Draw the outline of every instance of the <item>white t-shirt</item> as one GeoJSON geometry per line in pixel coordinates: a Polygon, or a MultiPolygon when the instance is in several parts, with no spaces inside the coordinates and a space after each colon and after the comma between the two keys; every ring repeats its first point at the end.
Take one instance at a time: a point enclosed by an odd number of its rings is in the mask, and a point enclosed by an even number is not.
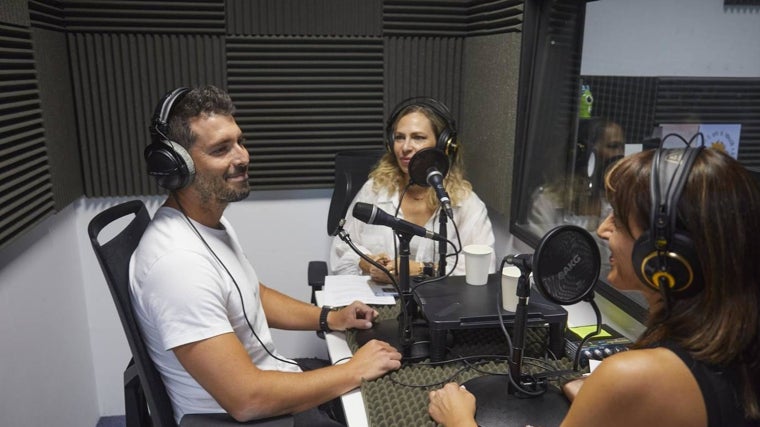
{"type": "Polygon", "coordinates": [[[224,230],[210,228],[193,221],[194,226],[210,247],[206,246],[182,213],[172,208],[163,207],[158,210],[131,259],[130,268],[130,284],[134,310],[151,357],[162,377],[173,405],[177,423],[185,413],[201,413],[224,412],[217,402],[194,380],[178,361],[172,349],[181,345],[199,341],[230,332],[234,332],[248,352],[254,364],[261,369],[300,372],[296,365],[276,360],[268,354],[261,344],[279,358],[284,358],[276,352],[261,303],[257,275],[243,252],[234,230],[224,217],[220,220],[224,230]],[[257,339],[252,333],[246,320],[246,316],[256,333],[257,339]],[[217,260],[210,250],[222,261],[217,260]]]}
{"type": "MultiPolygon", "coordinates": [[[[384,253],[394,257],[394,242],[396,238],[394,231],[388,226],[368,224],[352,217],[353,206],[358,202],[373,204],[392,216],[398,208],[399,193],[395,191],[391,194],[384,190],[377,192],[372,188],[374,181],[370,178],[357,193],[348,209],[344,226],[355,246],[365,254],[375,254],[384,253]]],[[[495,240],[487,209],[485,205],[474,192],[470,192],[469,196],[452,207],[454,220],[458,229],[463,247],[472,244],[483,244],[494,248],[495,240]]],[[[360,256],[336,235],[332,243],[330,259],[330,268],[334,274],[362,274],[358,264],[360,256]]],[[[410,261],[438,263],[438,242],[431,239],[415,236],[410,241],[410,261]]],[[[424,226],[428,230],[439,232],[439,216],[441,212],[440,207],[424,226]]],[[[465,255],[460,253],[453,275],[465,275],[465,255]]],[[[458,245],[454,224],[449,218],[446,229],[448,240],[458,245]]],[[[492,251],[489,273],[495,272],[495,255],[492,251]]],[[[454,257],[447,257],[447,273],[454,264],[454,257]]],[[[447,245],[447,254],[454,254],[454,247],[447,245]]],[[[403,211],[399,210],[398,218],[404,219],[403,211]]]]}

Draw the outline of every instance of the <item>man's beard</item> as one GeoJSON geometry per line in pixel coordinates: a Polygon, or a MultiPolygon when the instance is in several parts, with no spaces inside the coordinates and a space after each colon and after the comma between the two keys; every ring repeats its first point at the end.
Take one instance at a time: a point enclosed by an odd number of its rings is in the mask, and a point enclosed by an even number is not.
{"type": "Polygon", "coordinates": [[[250,186],[248,182],[243,183],[237,188],[229,186],[225,180],[216,178],[208,178],[202,175],[195,175],[195,186],[200,196],[201,202],[206,203],[214,201],[222,203],[229,203],[244,200],[250,194],[250,186]]]}

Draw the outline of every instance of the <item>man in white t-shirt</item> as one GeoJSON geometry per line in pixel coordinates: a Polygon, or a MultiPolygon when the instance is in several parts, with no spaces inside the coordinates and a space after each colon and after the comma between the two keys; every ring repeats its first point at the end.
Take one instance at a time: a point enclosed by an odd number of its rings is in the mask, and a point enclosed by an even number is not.
{"type": "Polygon", "coordinates": [[[320,406],[359,386],[362,381],[374,379],[400,367],[401,355],[387,343],[373,340],[361,348],[344,364],[303,371],[296,362],[280,355],[274,347],[269,327],[292,330],[344,330],[348,328],[369,329],[377,312],[359,301],[337,311],[318,307],[293,299],[261,283],[241,247],[234,229],[222,214],[229,203],[245,199],[249,193],[248,173],[249,157],[241,131],[234,118],[234,107],[226,92],[212,86],[193,89],[180,88],[168,93],[157,106],[151,127],[153,140],[145,153],[148,170],[171,193],[156,213],[131,260],[130,277],[134,309],[150,353],[165,383],[178,423],[185,413],[227,412],[240,421],[283,414],[294,414],[296,425],[337,425],[319,410],[320,406]]]}

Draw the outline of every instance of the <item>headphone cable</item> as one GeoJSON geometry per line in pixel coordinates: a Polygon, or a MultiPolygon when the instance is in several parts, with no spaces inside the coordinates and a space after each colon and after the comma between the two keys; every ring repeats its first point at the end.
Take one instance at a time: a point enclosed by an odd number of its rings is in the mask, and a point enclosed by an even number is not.
{"type": "Polygon", "coordinates": [[[199,237],[201,241],[211,254],[223,268],[227,273],[233,282],[237,291],[239,296],[244,317],[249,328],[253,335],[256,339],[270,356],[275,359],[282,362],[298,366],[300,367],[297,362],[292,361],[278,357],[271,352],[256,333],[249,320],[246,310],[242,292],[236,280],[227,267],[213,250],[193,223],[192,221],[186,213],[178,198],[173,196],[174,200],[176,201],[180,211],[183,215],[195,234],[199,237]]]}

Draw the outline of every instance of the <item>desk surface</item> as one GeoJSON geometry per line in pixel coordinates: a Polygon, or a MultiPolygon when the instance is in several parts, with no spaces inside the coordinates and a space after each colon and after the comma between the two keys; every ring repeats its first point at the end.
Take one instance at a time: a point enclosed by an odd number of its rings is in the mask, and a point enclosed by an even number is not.
{"type": "MultiPolygon", "coordinates": [[[[451,381],[464,382],[488,373],[504,373],[508,370],[505,362],[492,360],[477,366],[477,370],[468,366],[463,362],[453,362],[430,364],[425,362],[406,365],[399,370],[377,380],[367,382],[359,389],[345,394],[342,399],[349,427],[410,425],[419,426],[435,426],[427,413],[428,391],[439,387],[444,383],[451,381]]],[[[469,331],[453,331],[462,333],[460,348],[452,348],[455,353],[465,347],[469,354],[492,354],[493,346],[503,347],[503,342],[492,337],[497,337],[500,331],[484,329],[479,329],[477,335],[469,331]]],[[[356,343],[353,333],[333,332],[325,336],[332,362],[351,356],[356,343]]],[[[528,334],[528,341],[547,342],[546,328],[539,328],[528,334]]],[[[397,312],[397,307],[384,307],[378,307],[382,318],[393,318],[397,312]]],[[[533,355],[544,346],[526,346],[526,355],[533,355]]],[[[567,369],[570,363],[566,359],[556,365],[555,369],[567,369]]],[[[526,357],[525,369],[530,368],[531,361],[526,357]]],[[[322,297],[317,293],[317,301],[322,297]]]]}
{"type": "MultiPolygon", "coordinates": [[[[368,427],[369,425],[361,392],[361,389],[355,389],[343,395],[341,399],[344,409],[347,423],[349,427],[368,427]]],[[[351,357],[353,353],[347,343],[345,332],[331,332],[324,335],[328,350],[328,353],[332,363],[351,357]]],[[[316,297],[317,305],[322,305],[323,291],[316,291],[315,295],[316,297]]]]}

